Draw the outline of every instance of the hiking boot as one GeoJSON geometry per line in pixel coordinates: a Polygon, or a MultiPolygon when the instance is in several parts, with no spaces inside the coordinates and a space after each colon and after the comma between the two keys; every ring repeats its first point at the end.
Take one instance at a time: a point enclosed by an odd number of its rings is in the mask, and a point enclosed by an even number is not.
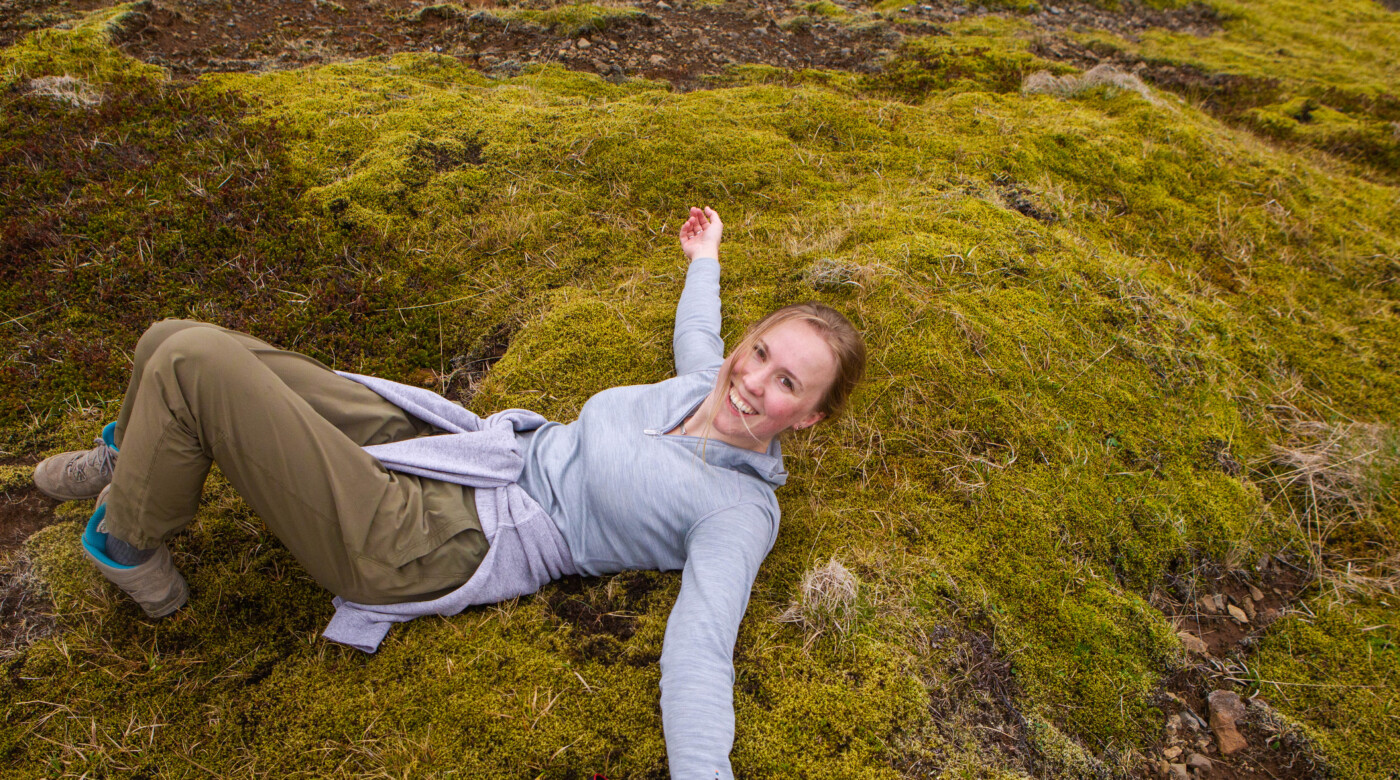
{"type": "Polygon", "coordinates": [[[97,506],[82,536],[81,545],[86,556],[108,580],[132,597],[150,618],[160,618],[175,612],[188,601],[189,591],[184,578],[174,566],[168,548],[163,544],[154,550],[150,558],[135,566],[119,564],[107,555],[108,535],[105,531],[106,498],[109,487],[100,492],[97,506]]]}
{"type": "Polygon", "coordinates": [[[35,467],[34,478],[35,486],[43,493],[61,501],[86,500],[92,499],[110,484],[118,451],[111,441],[116,423],[109,423],[103,430],[101,436],[94,440],[95,445],[91,450],[67,452],[47,458],[35,467]]]}

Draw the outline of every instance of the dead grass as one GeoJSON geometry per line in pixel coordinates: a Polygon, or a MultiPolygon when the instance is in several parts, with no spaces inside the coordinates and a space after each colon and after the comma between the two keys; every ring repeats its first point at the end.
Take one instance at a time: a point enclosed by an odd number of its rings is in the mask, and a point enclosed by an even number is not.
{"type": "Polygon", "coordinates": [[[63,76],[46,76],[30,80],[28,84],[28,92],[34,95],[50,98],[58,102],[66,104],[74,108],[85,109],[93,108],[101,103],[103,99],[102,95],[83,79],[65,75],[63,76]]]}
{"type": "Polygon", "coordinates": [[[1045,70],[1028,75],[1022,84],[1022,92],[1028,94],[1040,93],[1056,95],[1062,97],[1076,97],[1096,88],[1106,88],[1111,95],[1119,91],[1135,92],[1153,104],[1160,102],[1138,76],[1120,70],[1111,64],[1103,63],[1082,74],[1056,76],[1045,70]]]}
{"type": "Polygon", "coordinates": [[[24,552],[20,551],[0,564],[0,662],[24,653],[27,648],[35,642],[53,634],[57,624],[53,611],[53,605],[46,589],[34,572],[30,559],[24,552]]]}
{"type": "Polygon", "coordinates": [[[797,600],[778,617],[779,622],[798,623],[816,636],[833,632],[843,637],[854,627],[860,580],[848,569],[834,557],[827,562],[808,571],[801,581],[797,600]]]}
{"type": "Polygon", "coordinates": [[[1285,444],[1271,446],[1272,480],[1288,499],[1288,508],[1307,543],[1310,562],[1322,585],[1336,602],[1344,602],[1348,595],[1395,593],[1400,589],[1400,553],[1382,557],[1368,556],[1354,545],[1339,543],[1344,537],[1379,538],[1381,550],[1393,550],[1397,541],[1386,525],[1375,517],[1380,506],[1394,502],[1393,480],[1400,471],[1400,444],[1389,425],[1356,422],[1328,423],[1311,420],[1296,420],[1286,423],[1288,437],[1285,444]]]}

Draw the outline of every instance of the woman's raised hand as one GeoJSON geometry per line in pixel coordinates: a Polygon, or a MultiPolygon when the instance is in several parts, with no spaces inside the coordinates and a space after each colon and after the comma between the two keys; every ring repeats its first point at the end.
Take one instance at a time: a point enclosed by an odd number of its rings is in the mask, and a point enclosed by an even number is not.
{"type": "Polygon", "coordinates": [[[699,257],[711,257],[718,258],[718,248],[722,238],[723,224],[717,212],[707,207],[703,209],[691,207],[689,217],[681,227],[679,236],[683,251],[688,260],[693,260],[699,257]]]}

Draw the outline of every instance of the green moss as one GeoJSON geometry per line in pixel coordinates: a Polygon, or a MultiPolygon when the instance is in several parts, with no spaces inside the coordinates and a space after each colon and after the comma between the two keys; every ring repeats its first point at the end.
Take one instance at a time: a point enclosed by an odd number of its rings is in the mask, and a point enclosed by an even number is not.
{"type": "Polygon", "coordinates": [[[864,80],[864,87],[873,93],[888,95],[907,100],[918,100],[935,91],[1004,92],[1019,90],[1026,77],[1040,70],[1047,70],[1055,74],[1072,72],[1072,68],[1037,57],[1029,52],[1028,28],[1018,20],[995,17],[981,17],[950,25],[951,36],[930,36],[907,39],[881,72],[864,80]]]}
{"type": "Polygon", "coordinates": [[[1137,44],[1117,39],[1109,45],[1136,53],[1152,61],[1188,65],[1204,71],[1210,78],[1182,79],[1173,87],[1207,100],[1229,119],[1241,121],[1275,138],[1290,138],[1358,162],[1394,181],[1400,157],[1391,122],[1400,121],[1400,69],[1391,53],[1400,45],[1400,34],[1392,12],[1372,0],[1345,0],[1321,8],[1295,0],[1235,0],[1215,4],[1224,19],[1222,31],[1206,37],[1160,30],[1148,31],[1137,44]],[[1317,107],[1329,107],[1316,126],[1296,127],[1281,110],[1310,102],[1317,107]]]}
{"type": "MultiPolygon", "coordinates": [[[[1038,68],[1024,23],[996,18],[963,24],[945,38],[913,41],[880,76],[735,68],[713,89],[679,93],[645,80],[620,84],[551,67],[491,80],[447,57],[406,55],[291,72],[213,76],[190,88],[144,77],[108,90],[103,114],[85,115],[14,93],[0,151],[15,166],[36,138],[128,137],[158,160],[83,181],[81,225],[106,262],[87,266],[83,246],[11,255],[2,311],[52,341],[5,330],[6,380],[11,452],[85,444],[115,408],[125,356],[148,316],[207,312],[345,366],[445,384],[507,334],[510,348],[473,392],[477,411],[523,406],[568,421],[597,389],[669,375],[671,315],[685,272],[673,238],[686,205],[714,205],[726,217],[724,337],[773,306],[817,297],[847,312],[869,336],[872,375],[845,419],[789,441],[782,532],[759,577],[736,649],[736,766],[744,776],[900,777],[937,767],[951,776],[1140,775],[1124,754],[1156,743],[1163,720],[1153,695],[1182,660],[1170,620],[1150,606],[1154,592],[1228,562],[1310,543],[1266,466],[1295,420],[1398,420],[1395,190],[1223,123],[1193,106],[1096,91],[1074,100],[1019,93],[1024,73],[1038,68]],[[862,582],[857,617],[844,636],[780,621],[808,569],[837,556],[862,582]],[[231,147],[253,160],[225,185],[205,174],[231,147]],[[852,284],[822,284],[811,269],[829,260],[852,284]],[[162,205],[111,207],[134,185],[162,205]],[[1028,753],[1007,750],[985,725],[1025,738],[1028,753]],[[72,345],[64,366],[41,363],[60,344],[72,345]],[[183,102],[216,121],[193,122],[183,102]]],[[[84,566],[74,543],[86,504],[30,541],[29,554],[55,594],[66,633],[33,646],[0,681],[8,722],[0,749],[17,773],[182,774],[194,750],[210,772],[303,775],[494,774],[648,776],[665,772],[655,667],[679,574],[649,574],[556,583],[532,598],[397,628],[374,658],[318,641],[329,602],[227,486],[216,479],[193,527],[172,544],[195,600],[173,620],[150,623],[84,566]],[[578,614],[609,615],[610,631],[578,614]]],[[[1279,709],[1345,777],[1371,777],[1394,763],[1393,698],[1393,603],[1311,604],[1318,620],[1284,619],[1243,659],[1279,709]]],[[[4,213],[7,247],[24,246],[67,192],[43,177],[11,175],[28,188],[4,213]]],[[[1362,536],[1384,547],[1399,514],[1392,491],[1379,489],[1362,536]]],[[[1295,121],[1303,104],[1280,98],[1258,106],[1260,123],[1295,121]]],[[[33,37],[7,56],[38,62],[70,43],[33,37]]],[[[1353,120],[1322,114],[1336,133],[1353,120]]]]}
{"type": "Polygon", "coordinates": [[[1345,606],[1315,599],[1310,605],[1315,617],[1291,616],[1272,626],[1250,665],[1251,694],[1256,692],[1276,708],[1296,714],[1303,733],[1338,775],[1353,777],[1383,776],[1394,768],[1394,747],[1400,739],[1400,726],[1393,715],[1400,703],[1400,633],[1395,628],[1396,602],[1389,596],[1345,606]]]}
{"type": "Polygon", "coordinates": [[[806,14],[817,17],[836,19],[849,17],[849,12],[829,0],[815,0],[811,2],[799,4],[798,8],[806,14]]]}
{"type": "Polygon", "coordinates": [[[492,10],[491,14],[503,19],[536,25],[556,34],[570,37],[603,31],[614,25],[642,18],[646,13],[629,6],[609,6],[584,2],[556,5],[542,9],[530,8],[508,8],[492,10]]]}
{"type": "Polygon", "coordinates": [[[32,484],[33,467],[25,465],[5,465],[0,467],[0,493],[8,493],[14,490],[26,487],[32,484]]]}

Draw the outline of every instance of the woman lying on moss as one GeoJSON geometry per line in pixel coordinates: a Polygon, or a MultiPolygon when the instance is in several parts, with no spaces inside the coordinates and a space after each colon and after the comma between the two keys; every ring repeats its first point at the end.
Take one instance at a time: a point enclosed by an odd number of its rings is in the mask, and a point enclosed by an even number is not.
{"type": "Polygon", "coordinates": [[[723,223],[713,210],[692,209],[679,237],[690,266],[677,310],[673,344],[677,376],[656,384],[612,388],[590,398],[573,424],[559,424],[523,410],[505,410],[485,419],[425,389],[331,370],[310,358],[210,324],[170,320],[153,325],[138,342],[133,375],[119,415],[92,450],[55,456],[38,465],[34,478],[41,490],[64,501],[97,497],[97,507],[81,542],[90,560],[155,618],[184,606],[189,593],[163,542],[191,521],[212,462],[318,582],[337,596],[326,637],[373,653],[393,623],[530,594],[552,579],[573,574],[596,576],[634,569],[683,570],[681,591],[667,624],[661,663],[661,703],[671,774],[678,778],[731,777],[728,755],[734,737],[732,648],[757,570],[776,539],[780,510],[773,491],[786,480],[778,438],[833,416],[844,404],[865,368],[863,338],[840,313],[819,303],[783,307],[755,323],[727,359],[721,338],[718,252],[723,223]]]}

